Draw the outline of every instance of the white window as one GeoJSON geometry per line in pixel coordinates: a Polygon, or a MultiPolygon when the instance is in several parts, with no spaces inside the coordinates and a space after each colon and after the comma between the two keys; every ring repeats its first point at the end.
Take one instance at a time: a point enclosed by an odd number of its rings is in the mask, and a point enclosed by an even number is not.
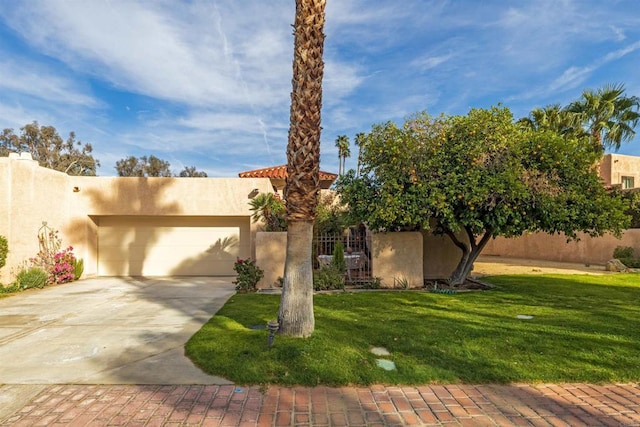
{"type": "Polygon", "coordinates": [[[634,181],[634,177],[626,176],[622,176],[621,178],[622,188],[624,189],[628,189],[635,188],[634,181]]]}

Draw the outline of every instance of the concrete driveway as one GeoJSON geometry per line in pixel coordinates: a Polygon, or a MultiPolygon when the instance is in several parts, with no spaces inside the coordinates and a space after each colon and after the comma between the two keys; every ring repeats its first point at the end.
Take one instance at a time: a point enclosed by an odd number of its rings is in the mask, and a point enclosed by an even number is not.
{"type": "Polygon", "coordinates": [[[0,384],[230,384],[225,379],[204,374],[184,356],[184,344],[235,292],[230,278],[181,277],[177,278],[94,278],[23,293],[7,298],[0,299],[0,384]]]}

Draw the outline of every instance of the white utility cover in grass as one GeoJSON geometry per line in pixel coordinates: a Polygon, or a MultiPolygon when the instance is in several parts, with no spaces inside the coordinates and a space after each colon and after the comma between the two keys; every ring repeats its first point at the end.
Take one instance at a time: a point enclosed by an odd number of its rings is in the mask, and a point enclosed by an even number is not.
{"type": "Polygon", "coordinates": [[[390,353],[386,348],[382,347],[374,347],[371,349],[371,353],[378,356],[386,356],[390,355],[390,353]]]}
{"type": "Polygon", "coordinates": [[[534,316],[530,315],[525,315],[519,314],[521,315],[517,315],[516,318],[525,320],[529,320],[534,318],[534,316]]]}
{"type": "Polygon", "coordinates": [[[376,359],[377,365],[381,368],[388,371],[395,370],[396,366],[394,362],[389,360],[383,359],[376,359]]]}

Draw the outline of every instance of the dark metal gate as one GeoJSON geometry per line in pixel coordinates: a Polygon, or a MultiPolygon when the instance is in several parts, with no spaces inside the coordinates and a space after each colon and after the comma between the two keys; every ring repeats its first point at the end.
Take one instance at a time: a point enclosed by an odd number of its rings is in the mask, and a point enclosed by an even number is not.
{"type": "Polygon", "coordinates": [[[344,250],[344,256],[347,269],[345,276],[345,282],[349,285],[353,285],[366,284],[372,280],[371,245],[371,235],[364,225],[350,227],[342,233],[327,233],[315,234],[313,248],[314,258],[314,267],[319,268],[332,262],[335,246],[338,241],[342,242],[344,250]]]}

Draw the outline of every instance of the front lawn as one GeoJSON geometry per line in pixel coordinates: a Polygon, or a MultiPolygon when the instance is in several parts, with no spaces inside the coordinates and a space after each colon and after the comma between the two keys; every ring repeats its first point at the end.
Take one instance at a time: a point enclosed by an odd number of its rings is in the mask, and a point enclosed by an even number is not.
{"type": "Polygon", "coordinates": [[[267,346],[267,331],[249,329],[255,325],[262,325],[277,316],[279,296],[250,294],[235,295],[187,344],[187,355],[206,372],[224,377],[238,384],[340,385],[355,384],[499,383],[510,382],[627,382],[640,380],[640,275],[619,274],[602,276],[572,275],[523,275],[486,277],[482,279],[497,286],[491,291],[446,295],[412,291],[326,294],[315,296],[316,328],[312,338],[304,340],[277,336],[271,351],[267,346]],[[373,347],[386,347],[392,355],[384,357],[395,362],[398,370],[386,371],[376,365],[376,356],[369,351],[373,347]],[[515,317],[520,314],[532,315],[534,319],[524,320],[515,317]]]}

